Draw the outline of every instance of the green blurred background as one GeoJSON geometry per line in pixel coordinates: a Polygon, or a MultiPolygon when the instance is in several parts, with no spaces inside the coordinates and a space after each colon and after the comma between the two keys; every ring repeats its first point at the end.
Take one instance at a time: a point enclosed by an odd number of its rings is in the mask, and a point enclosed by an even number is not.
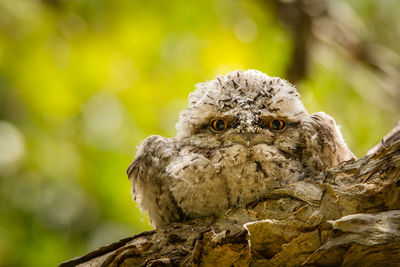
{"type": "MultiPolygon", "coordinates": [[[[70,0],[0,0],[0,266],[52,266],[119,239],[151,229],[147,218],[131,200],[129,183],[125,171],[134,157],[136,148],[144,138],[152,134],[174,137],[178,112],[185,107],[187,97],[196,84],[237,69],[258,69],[272,76],[290,78],[288,70],[293,63],[297,35],[284,23],[287,12],[279,8],[297,1],[266,1],[198,0],[194,1],[70,0]]],[[[400,45],[400,1],[351,0],[334,2],[331,16],[348,28],[348,39],[368,48],[378,66],[373,66],[356,48],[341,47],[340,42],[330,42],[316,30],[308,40],[308,70],[295,82],[309,112],[325,111],[337,120],[350,147],[359,158],[394,126],[400,117],[398,76],[400,45]]],[[[312,25],[329,35],[330,28],[317,19],[312,25]]],[[[316,1],[303,1],[311,5],[316,1]]],[[[341,37],[334,32],[330,36],[341,37]]]]}

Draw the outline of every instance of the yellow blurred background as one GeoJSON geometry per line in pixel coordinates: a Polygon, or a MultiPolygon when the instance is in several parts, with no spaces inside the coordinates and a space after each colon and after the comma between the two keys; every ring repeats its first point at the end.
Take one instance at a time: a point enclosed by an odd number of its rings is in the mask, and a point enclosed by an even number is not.
{"type": "MultiPolygon", "coordinates": [[[[315,1],[208,0],[182,1],[98,0],[0,0],[0,266],[52,266],[119,239],[151,229],[147,218],[131,200],[129,183],[125,172],[142,140],[152,134],[174,137],[178,112],[185,107],[187,97],[196,84],[237,69],[257,69],[271,76],[289,78],[288,69],[294,61],[296,35],[284,22],[291,13],[281,6],[303,1],[301,8],[312,6],[315,1]]],[[[309,112],[325,111],[336,119],[350,147],[359,158],[400,120],[399,83],[400,1],[338,0],[330,9],[329,16],[312,21],[313,30],[308,37],[308,71],[295,82],[309,112]],[[358,48],[342,46],[340,42],[330,42],[325,35],[339,37],[324,24],[330,18],[342,22],[348,39],[368,48],[373,58],[368,61],[358,48]]],[[[317,8],[309,8],[312,19],[316,18],[317,8]]]]}

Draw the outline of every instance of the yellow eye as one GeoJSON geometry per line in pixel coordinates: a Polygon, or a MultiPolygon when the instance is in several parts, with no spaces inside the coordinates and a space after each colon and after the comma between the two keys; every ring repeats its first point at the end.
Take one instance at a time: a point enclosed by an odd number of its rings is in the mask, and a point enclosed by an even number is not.
{"type": "Polygon", "coordinates": [[[274,119],[276,120],[271,120],[268,125],[270,129],[275,131],[279,131],[284,129],[286,125],[285,121],[281,119],[274,119]]]}
{"type": "Polygon", "coordinates": [[[215,118],[210,121],[210,125],[211,129],[217,132],[221,132],[228,128],[227,127],[227,122],[223,119],[219,118],[215,118]]]}

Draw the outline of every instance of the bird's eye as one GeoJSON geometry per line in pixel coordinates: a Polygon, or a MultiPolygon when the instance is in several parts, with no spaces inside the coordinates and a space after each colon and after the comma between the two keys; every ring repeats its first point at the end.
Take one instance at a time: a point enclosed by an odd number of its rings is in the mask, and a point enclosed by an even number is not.
{"type": "Polygon", "coordinates": [[[226,121],[220,118],[215,118],[210,121],[210,125],[211,129],[217,132],[221,132],[225,130],[228,126],[226,121]]]}
{"type": "Polygon", "coordinates": [[[276,120],[271,120],[269,123],[269,127],[270,129],[275,131],[279,131],[284,129],[286,125],[285,121],[281,119],[274,119],[276,120]]]}

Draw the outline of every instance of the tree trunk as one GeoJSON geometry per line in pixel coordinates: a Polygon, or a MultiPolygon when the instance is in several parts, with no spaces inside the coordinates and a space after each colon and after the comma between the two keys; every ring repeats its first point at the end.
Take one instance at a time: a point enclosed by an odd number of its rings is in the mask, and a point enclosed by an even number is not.
{"type": "Polygon", "coordinates": [[[272,198],[241,208],[236,208],[229,210],[219,218],[204,218],[182,223],[175,223],[125,239],[107,246],[102,247],[81,257],[63,263],[59,266],[209,266],[298,266],[302,265],[323,266],[331,265],[355,266],[399,266],[400,260],[400,124],[363,158],[346,162],[326,171],[324,175],[284,186],[275,190],[272,198]]]}

